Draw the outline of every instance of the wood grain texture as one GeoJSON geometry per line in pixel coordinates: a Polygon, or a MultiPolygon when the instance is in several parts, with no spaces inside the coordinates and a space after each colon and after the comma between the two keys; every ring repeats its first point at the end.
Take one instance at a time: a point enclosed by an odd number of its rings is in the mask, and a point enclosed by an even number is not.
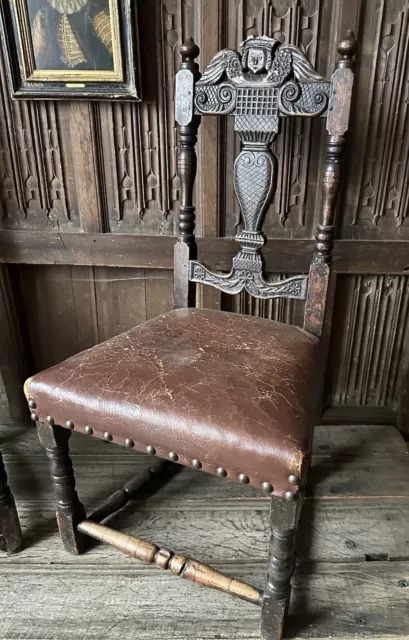
{"type": "Polygon", "coordinates": [[[172,296],[173,274],[168,271],[122,268],[65,266],[51,267],[43,264],[33,267],[23,265],[16,268],[16,275],[20,283],[32,352],[31,373],[55,364],[100,342],[162,313],[172,309],[172,296]]]}
{"type": "MultiPolygon", "coordinates": [[[[53,264],[103,266],[169,269],[173,268],[173,251],[176,238],[163,236],[133,236],[126,234],[94,234],[28,232],[19,230],[0,230],[0,263],[53,264]]],[[[355,274],[404,274],[409,272],[407,245],[404,241],[376,241],[336,240],[334,244],[333,269],[338,273],[355,274]]],[[[279,240],[272,238],[267,242],[263,252],[267,272],[307,273],[314,244],[312,240],[279,240]]],[[[225,271],[230,269],[232,259],[237,251],[237,246],[232,238],[197,237],[199,259],[213,269],[225,271]]]]}
{"type": "MultiPolygon", "coordinates": [[[[200,558],[204,562],[212,564],[222,561],[232,563],[267,561],[269,534],[269,505],[267,500],[230,499],[215,501],[209,496],[207,506],[199,504],[183,508],[174,501],[167,506],[158,500],[150,506],[150,502],[131,505],[122,513],[110,521],[110,525],[124,533],[154,540],[155,544],[175,549],[179,552],[200,558]]],[[[367,560],[409,561],[409,543],[405,527],[409,514],[409,498],[389,498],[385,504],[380,504],[378,499],[345,499],[341,496],[336,500],[305,501],[297,547],[297,558],[299,562],[317,561],[336,562],[363,562],[367,560]]],[[[14,564],[75,564],[76,560],[63,551],[57,532],[54,512],[50,505],[25,496],[19,503],[19,517],[28,542],[24,551],[10,561],[14,564]]],[[[81,558],[81,564],[123,564],[122,556],[109,547],[98,546],[81,558]]]]}
{"type": "Polygon", "coordinates": [[[82,230],[87,233],[95,233],[104,231],[104,214],[101,201],[98,159],[98,153],[96,136],[98,135],[95,131],[96,124],[94,106],[86,102],[73,101],[71,105],[71,115],[70,125],[72,136],[71,142],[72,146],[74,179],[76,184],[81,226],[82,230]]]}
{"type": "MultiPolygon", "coordinates": [[[[390,483],[393,483],[393,497],[406,496],[408,479],[405,466],[396,464],[393,460],[384,460],[370,466],[365,462],[352,460],[348,462],[348,473],[339,460],[329,461],[313,461],[307,495],[317,498],[334,498],[341,495],[347,498],[354,498],[364,495],[373,498],[386,498],[391,495],[390,483]]],[[[133,458],[126,459],[118,457],[113,467],[109,453],[94,459],[83,456],[73,457],[78,479],[78,489],[84,503],[93,505],[104,499],[149,464],[149,460],[145,456],[135,454],[133,458]],[[101,465],[106,471],[97,484],[93,483],[93,477],[98,476],[101,465]]],[[[196,500],[206,502],[209,492],[214,500],[224,500],[227,494],[232,498],[260,498],[260,491],[225,480],[222,484],[218,478],[188,469],[183,469],[163,490],[162,497],[152,497],[152,503],[156,500],[178,501],[183,492],[185,502],[196,500]]],[[[27,455],[25,459],[27,469],[33,469],[33,484],[44,500],[51,499],[48,474],[47,469],[37,465],[38,459],[27,455]]],[[[17,496],[19,490],[23,492],[23,497],[31,494],[31,490],[27,489],[24,478],[19,473],[19,462],[5,458],[8,465],[9,477],[17,496]]]]}
{"type": "MultiPolygon", "coordinates": [[[[10,640],[25,637],[31,640],[67,640],[86,630],[87,638],[176,640],[219,638],[225,640],[258,638],[259,609],[245,603],[198,588],[149,567],[142,566],[105,545],[95,546],[79,558],[64,553],[57,531],[46,462],[34,429],[1,425],[0,441],[17,501],[26,544],[23,553],[12,557],[0,556],[0,608],[7,613],[0,618],[0,637],[10,640]],[[20,598],[20,608],[5,607],[11,595],[20,598]],[[70,595],[61,608],[61,597],[69,591],[70,595]],[[38,616],[39,606],[45,615],[38,616]]],[[[315,490],[316,496],[305,499],[298,542],[299,562],[295,575],[287,636],[293,637],[327,638],[394,637],[407,640],[409,592],[403,585],[409,581],[409,542],[406,525],[409,514],[409,465],[406,445],[396,428],[378,426],[316,427],[313,461],[321,485],[315,490]],[[374,477],[371,484],[366,481],[366,474],[374,477]]],[[[146,502],[141,498],[111,519],[108,525],[202,559],[224,573],[263,588],[267,564],[270,500],[244,485],[239,486],[200,472],[185,471],[176,475],[146,502]]],[[[71,452],[76,471],[78,492],[88,509],[100,505],[107,496],[152,462],[149,457],[73,432],[71,452]]]]}
{"type": "MultiPolygon", "coordinates": [[[[337,487],[329,496],[305,500],[299,544],[300,560],[358,561],[367,558],[388,557],[393,560],[407,558],[409,549],[405,524],[408,513],[408,486],[393,486],[388,479],[391,463],[400,468],[403,479],[408,476],[408,454],[399,432],[393,427],[317,427],[314,445],[314,467],[323,468],[333,479],[330,488],[337,487]],[[390,496],[384,504],[377,495],[368,494],[368,484],[359,481],[359,476],[374,474],[381,476],[375,484],[385,483],[390,496]],[[351,464],[355,480],[351,487],[351,464]],[[339,487],[347,487],[349,494],[341,492],[339,487]],[[365,471],[373,466],[373,472],[365,471]]],[[[250,488],[224,481],[213,482],[211,476],[199,472],[185,471],[173,478],[145,503],[141,494],[137,507],[130,507],[113,522],[126,533],[138,532],[141,537],[154,537],[155,542],[193,553],[207,562],[265,559],[269,532],[269,500],[250,488]],[[208,533],[218,519],[217,536],[209,538],[208,533]],[[177,513],[177,526],[170,525],[177,513]],[[181,489],[185,505],[180,505],[181,489]]],[[[15,427],[1,427],[2,447],[19,505],[23,526],[32,533],[33,542],[17,560],[32,562],[48,561],[63,562],[72,561],[62,551],[57,537],[41,537],[41,532],[55,531],[56,527],[46,461],[34,429],[18,431],[15,427]],[[21,463],[30,477],[30,485],[18,474],[21,463]],[[38,505],[32,512],[32,504],[38,505]]],[[[76,472],[79,492],[89,510],[100,505],[105,499],[138,471],[150,467],[151,458],[73,432],[70,449],[76,472]]],[[[115,562],[113,553],[100,547],[97,552],[115,562]]],[[[92,556],[86,555],[83,562],[92,562],[92,556]]]]}
{"type": "MultiPolygon", "coordinates": [[[[87,637],[120,639],[133,638],[154,640],[198,638],[241,639],[259,638],[258,625],[259,609],[225,596],[223,602],[209,590],[198,588],[149,568],[136,566],[76,568],[30,566],[29,571],[23,567],[0,567],[0,602],[3,609],[11,596],[19,594],[22,599],[18,614],[13,608],[0,620],[0,632],[5,640],[13,640],[19,637],[68,640],[80,629],[86,629],[87,637]],[[47,619],[36,614],[40,601],[47,612],[47,619]],[[72,595],[61,608],[61,593],[68,591],[72,595]],[[194,600],[194,614],[188,603],[194,600]]],[[[290,606],[288,632],[293,637],[323,638],[328,637],[406,637],[407,625],[408,591],[398,585],[407,578],[408,563],[353,563],[336,566],[323,563],[314,566],[314,574],[308,565],[298,570],[295,575],[293,600],[290,606]]],[[[265,568],[262,564],[234,569],[234,575],[257,584],[262,584],[265,568]]],[[[218,565],[219,570],[232,574],[232,566],[218,565]]]]}

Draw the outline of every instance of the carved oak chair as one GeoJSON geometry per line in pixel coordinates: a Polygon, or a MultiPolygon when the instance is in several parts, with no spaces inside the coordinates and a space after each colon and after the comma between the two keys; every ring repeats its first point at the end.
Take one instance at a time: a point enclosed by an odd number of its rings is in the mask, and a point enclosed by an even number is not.
{"type": "Polygon", "coordinates": [[[57,518],[64,546],[72,553],[81,553],[86,535],[115,546],[131,556],[170,571],[186,579],[218,589],[261,606],[262,638],[281,638],[295,560],[295,537],[308,470],[319,380],[319,355],[329,281],[336,200],[340,183],[341,165],[350,108],[356,42],[352,33],[337,46],[341,57],[330,82],[319,75],[300,50],[267,37],[250,37],[242,44],[242,54],[227,49],[217,53],[201,77],[195,59],[200,51],[191,38],[181,46],[182,62],[176,80],[176,119],[179,125],[178,169],[181,182],[181,199],[178,221],[179,238],[175,246],[174,310],[90,349],[30,378],[24,386],[33,420],[38,422],[38,433],[48,455],[57,502],[57,518]],[[123,535],[100,523],[134,497],[141,486],[171,461],[251,486],[272,497],[272,532],[268,576],[264,591],[228,577],[194,560],[157,547],[151,542],[123,535]],[[277,282],[264,278],[261,253],[263,217],[274,193],[277,161],[272,150],[281,117],[314,117],[325,117],[328,136],[325,170],[322,185],[322,211],[309,273],[277,282]],[[240,246],[229,275],[212,272],[197,261],[193,191],[196,169],[195,147],[201,115],[232,115],[243,147],[234,166],[234,183],[244,225],[235,237],[240,246]],[[77,495],[67,442],[72,430],[152,454],[164,459],[130,482],[88,518],[77,495]],[[244,289],[258,298],[290,297],[306,301],[303,329],[268,320],[224,312],[195,308],[196,283],[208,284],[232,295],[244,289]]]}
{"type": "Polygon", "coordinates": [[[22,535],[14,498],[8,485],[7,477],[2,455],[0,451],[0,550],[9,554],[18,552],[22,547],[22,535]]]}

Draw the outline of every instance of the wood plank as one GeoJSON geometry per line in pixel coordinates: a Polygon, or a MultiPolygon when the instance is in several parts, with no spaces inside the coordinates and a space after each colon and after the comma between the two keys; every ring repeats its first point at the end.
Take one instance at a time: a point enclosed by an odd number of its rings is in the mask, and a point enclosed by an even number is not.
{"type": "Polygon", "coordinates": [[[72,267],[57,266],[53,268],[49,266],[25,266],[17,265],[16,268],[24,294],[25,310],[32,343],[31,349],[35,356],[35,365],[31,363],[30,375],[36,367],[38,369],[59,361],[63,358],[91,347],[99,341],[95,299],[94,272],[93,267],[72,266],[72,267]],[[64,340],[60,340],[63,331],[64,340]],[[55,322],[58,316],[59,322],[55,322]]]}
{"type": "Polygon", "coordinates": [[[389,457],[394,459],[403,457],[409,459],[407,446],[397,428],[389,425],[320,425],[315,428],[312,452],[313,456],[342,457],[351,457],[358,458],[362,461],[368,458],[384,459],[389,457]]]}
{"type": "MultiPolygon", "coordinates": [[[[361,497],[372,498],[407,497],[409,493],[409,465],[404,461],[382,460],[369,465],[367,461],[340,459],[314,459],[311,469],[307,493],[308,497],[340,499],[361,497]]],[[[108,454],[98,456],[80,455],[72,456],[80,495],[86,505],[98,503],[130,480],[135,474],[149,466],[150,460],[148,456],[135,453],[129,457],[119,457],[114,458],[108,454]]],[[[227,498],[260,498],[262,492],[257,489],[180,466],[180,471],[150,500],[155,501],[179,501],[182,494],[185,502],[192,501],[225,500],[227,498]]],[[[30,484],[26,480],[27,475],[21,475],[22,459],[5,455],[5,460],[8,469],[10,482],[17,497],[24,500],[32,499],[34,494],[45,501],[52,499],[48,471],[39,456],[24,455],[24,470],[30,477],[30,484]]]]}
{"type": "Polygon", "coordinates": [[[392,425],[396,426],[398,420],[397,411],[391,408],[377,405],[372,406],[360,405],[351,406],[345,405],[340,405],[336,406],[327,406],[324,410],[320,422],[321,424],[336,425],[354,424],[379,425],[392,425]]]}
{"type": "Polygon", "coordinates": [[[409,465],[405,459],[401,464],[392,460],[376,460],[370,465],[367,461],[353,460],[313,460],[310,473],[307,492],[310,497],[319,498],[330,497],[337,498],[341,496],[345,498],[362,497],[382,498],[407,496],[409,489],[409,465]]]}
{"type": "MultiPolygon", "coordinates": [[[[269,501],[262,498],[258,500],[230,500],[226,497],[225,501],[199,503],[185,507],[183,503],[161,502],[133,503],[110,520],[110,525],[124,533],[141,537],[173,550],[199,558],[206,563],[223,562],[237,563],[263,561],[267,562],[270,532],[269,501]]],[[[381,503],[377,500],[306,500],[303,509],[297,548],[298,561],[362,562],[368,560],[409,560],[409,536],[406,528],[409,517],[409,499],[390,499],[381,503]]],[[[99,545],[80,558],[67,554],[63,548],[58,534],[54,510],[51,501],[46,504],[33,501],[18,502],[18,510],[26,542],[25,549],[17,556],[0,558],[0,564],[32,563],[45,564],[117,564],[122,562],[122,556],[109,546],[99,545]]]]}
{"type": "Polygon", "coordinates": [[[96,301],[99,331],[100,340],[104,341],[129,329],[141,323],[146,321],[146,281],[144,269],[136,269],[124,268],[114,269],[110,267],[96,267],[95,272],[95,281],[96,301]]]}
{"type": "Polygon", "coordinates": [[[75,318],[78,340],[78,349],[81,351],[89,348],[100,342],[96,303],[94,267],[71,267],[71,275],[72,295],[74,306],[75,318]]]}
{"type": "Polygon", "coordinates": [[[173,309],[173,271],[169,270],[165,270],[145,269],[145,275],[147,283],[145,293],[146,315],[147,320],[154,318],[173,309]]]}
{"type": "MultiPolygon", "coordinates": [[[[368,438],[370,427],[360,429],[340,427],[321,428],[316,431],[315,450],[308,488],[308,495],[321,498],[388,497],[405,497],[409,495],[409,466],[406,446],[398,431],[392,427],[373,427],[373,437],[368,438]],[[338,438],[339,446],[331,445],[331,429],[334,444],[338,438]],[[385,443],[390,433],[390,442],[385,443]]],[[[124,484],[139,471],[144,469],[152,462],[149,456],[77,434],[73,434],[71,451],[80,492],[85,503],[89,505],[101,501],[124,484]]],[[[23,500],[33,499],[36,494],[44,500],[51,500],[51,489],[44,455],[37,440],[35,431],[31,430],[15,438],[10,428],[2,427],[2,448],[16,496],[23,500]],[[30,473],[31,480],[28,485],[20,472],[23,459],[26,473],[30,473]]],[[[261,498],[261,493],[256,489],[189,469],[180,467],[179,471],[153,500],[168,500],[178,501],[182,491],[185,501],[223,500],[227,498],[261,498]]]]}
{"type": "MultiPolygon", "coordinates": [[[[0,262],[11,263],[44,264],[59,264],[173,269],[173,250],[175,238],[167,236],[143,236],[120,234],[101,233],[97,234],[42,232],[19,230],[0,230],[0,262]]],[[[338,273],[373,274],[403,274],[409,272],[407,242],[401,241],[335,240],[333,268],[338,273]]],[[[299,273],[308,271],[314,243],[310,240],[270,239],[263,252],[267,272],[276,272],[299,273]]],[[[199,259],[205,262],[211,269],[227,270],[231,269],[231,261],[237,250],[237,245],[232,238],[219,238],[205,237],[197,238],[199,259]]]]}
{"type": "Polygon", "coordinates": [[[73,287],[73,280],[81,280],[84,274],[84,268],[65,266],[21,265],[18,270],[33,359],[31,373],[53,365],[80,351],[90,344],[94,319],[90,312],[86,319],[91,330],[78,330],[84,318],[83,307],[84,297],[81,304],[79,295],[81,291],[73,287]]]}
{"type": "Polygon", "coordinates": [[[71,143],[73,158],[73,169],[82,231],[90,233],[97,233],[104,230],[104,226],[102,200],[100,195],[99,168],[94,117],[94,108],[91,102],[80,101],[72,101],[70,112],[71,143]]]}
{"type": "MultiPolygon", "coordinates": [[[[199,164],[196,181],[196,191],[198,195],[197,214],[197,234],[201,236],[214,237],[219,236],[221,211],[220,202],[220,192],[222,171],[221,160],[221,132],[222,124],[219,118],[202,118],[198,140],[198,160],[199,164]],[[205,216],[200,214],[206,212],[205,216]]],[[[201,5],[200,36],[200,60],[201,68],[204,69],[213,57],[215,52],[221,48],[221,22],[223,9],[219,0],[202,0],[201,5]]]]}
{"type": "MultiPolygon", "coordinates": [[[[75,637],[79,629],[85,630],[88,639],[108,638],[112,640],[129,638],[165,640],[206,639],[244,639],[258,638],[259,608],[190,584],[153,567],[145,567],[134,561],[133,566],[72,568],[69,572],[62,566],[0,566],[0,604],[2,611],[0,622],[0,636],[5,640],[14,640],[23,637],[29,640],[67,640],[75,637]],[[18,597],[19,607],[7,606],[18,597]],[[43,603],[42,610],[46,615],[41,614],[38,603],[43,603]]],[[[301,565],[296,572],[286,635],[294,638],[301,637],[318,638],[337,637],[404,636],[408,630],[409,589],[401,586],[409,577],[409,563],[379,563],[338,564],[322,563],[301,565]]],[[[220,570],[261,587],[264,582],[265,567],[262,563],[234,568],[229,565],[216,565],[220,570]]]]}
{"type": "MultiPolygon", "coordinates": [[[[320,425],[315,428],[313,444],[313,456],[328,457],[359,457],[361,461],[373,459],[374,454],[378,459],[402,457],[409,457],[407,446],[397,428],[389,425],[320,425]]],[[[22,426],[18,420],[8,424],[3,421],[0,425],[0,443],[4,454],[14,454],[21,455],[25,453],[43,455],[43,450],[33,426],[22,426]]],[[[85,454],[99,455],[124,456],[127,460],[131,456],[135,456],[135,452],[114,444],[110,444],[95,438],[91,438],[77,432],[73,432],[70,442],[70,450],[72,455],[85,454]]]]}
{"type": "MultiPolygon", "coordinates": [[[[288,633],[293,637],[322,637],[403,636],[406,629],[409,591],[402,586],[409,578],[409,563],[400,560],[408,558],[407,524],[409,513],[408,465],[403,439],[394,427],[338,427],[317,427],[313,469],[319,481],[315,490],[318,496],[331,489],[330,497],[305,500],[298,546],[300,561],[295,578],[288,633]],[[381,500],[372,497],[383,482],[385,493],[398,493],[404,484],[392,474],[392,466],[406,476],[406,498],[381,500]],[[375,481],[369,484],[361,477],[373,473],[375,481]],[[341,485],[345,488],[346,497],[338,492],[341,485]],[[373,464],[373,472],[365,471],[373,464]]],[[[189,585],[150,567],[144,567],[107,546],[97,546],[81,557],[70,556],[62,549],[56,528],[46,461],[37,444],[34,428],[12,440],[11,427],[3,429],[9,475],[15,485],[20,515],[26,535],[26,548],[20,556],[0,559],[0,606],[6,587],[24,599],[23,610],[17,614],[9,611],[0,623],[0,638],[63,639],[84,627],[88,638],[101,638],[102,628],[109,631],[109,637],[134,637],[137,628],[137,638],[258,638],[258,610],[189,585]],[[60,603],[68,587],[71,594],[67,608],[62,609],[60,603]],[[46,602],[46,616],[37,616],[39,602],[46,602]],[[75,624],[67,618],[75,613],[75,624]],[[20,476],[24,463],[25,479],[20,476]]],[[[191,470],[184,470],[147,502],[135,502],[114,518],[112,524],[122,531],[137,534],[181,552],[188,553],[259,586],[263,586],[269,535],[269,500],[251,489],[191,470]]],[[[77,473],[79,491],[89,506],[97,504],[149,461],[148,457],[73,433],[73,458],[77,473]]]]}

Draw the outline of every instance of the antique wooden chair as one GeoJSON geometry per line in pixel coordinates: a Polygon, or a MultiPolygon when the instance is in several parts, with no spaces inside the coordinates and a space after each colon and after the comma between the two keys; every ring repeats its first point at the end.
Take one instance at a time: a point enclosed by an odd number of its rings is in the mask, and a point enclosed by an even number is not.
{"type": "Polygon", "coordinates": [[[179,236],[175,248],[174,293],[175,310],[150,321],[30,378],[24,387],[34,421],[47,454],[58,505],[57,518],[64,546],[73,554],[83,551],[85,534],[112,545],[133,556],[192,581],[218,589],[261,606],[262,638],[281,638],[295,560],[295,537],[309,464],[317,394],[320,388],[319,349],[325,314],[333,240],[335,204],[340,183],[342,158],[349,116],[356,42],[351,32],[337,47],[341,57],[330,82],[321,77],[297,48],[264,36],[248,38],[242,45],[242,53],[224,49],[213,58],[201,78],[195,59],[200,51],[191,38],[181,46],[182,62],[176,80],[176,119],[179,125],[178,169],[181,182],[181,200],[178,221],[179,236]],[[177,555],[150,542],[123,535],[99,524],[137,494],[139,487],[170,462],[159,462],[112,496],[88,519],[77,495],[67,444],[73,429],[83,433],[258,488],[272,498],[272,532],[268,576],[264,591],[230,578],[193,559],[177,555]],[[326,117],[328,144],[322,188],[322,210],[309,275],[294,276],[278,282],[264,279],[261,252],[263,218],[275,189],[276,159],[271,148],[279,129],[280,117],[326,117]],[[235,162],[234,183],[244,225],[235,238],[240,246],[229,275],[214,273],[197,261],[193,191],[196,169],[195,143],[201,115],[232,115],[243,147],[235,162]],[[260,298],[288,297],[305,300],[304,328],[238,314],[195,308],[197,282],[234,294],[244,290],[260,298]]]}
{"type": "Polygon", "coordinates": [[[22,547],[22,535],[18,516],[14,499],[8,484],[6,472],[1,451],[0,454],[0,550],[10,554],[18,552],[22,547]]]}

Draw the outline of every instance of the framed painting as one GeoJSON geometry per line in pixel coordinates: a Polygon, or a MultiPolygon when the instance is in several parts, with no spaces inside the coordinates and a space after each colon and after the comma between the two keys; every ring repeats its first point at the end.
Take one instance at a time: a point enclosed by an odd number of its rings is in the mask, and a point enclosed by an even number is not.
{"type": "Polygon", "coordinates": [[[140,99],[139,84],[139,65],[136,4],[135,0],[3,0],[0,9],[0,26],[7,71],[11,85],[13,98],[55,99],[59,98],[80,99],[105,99],[122,98],[140,99]]]}

